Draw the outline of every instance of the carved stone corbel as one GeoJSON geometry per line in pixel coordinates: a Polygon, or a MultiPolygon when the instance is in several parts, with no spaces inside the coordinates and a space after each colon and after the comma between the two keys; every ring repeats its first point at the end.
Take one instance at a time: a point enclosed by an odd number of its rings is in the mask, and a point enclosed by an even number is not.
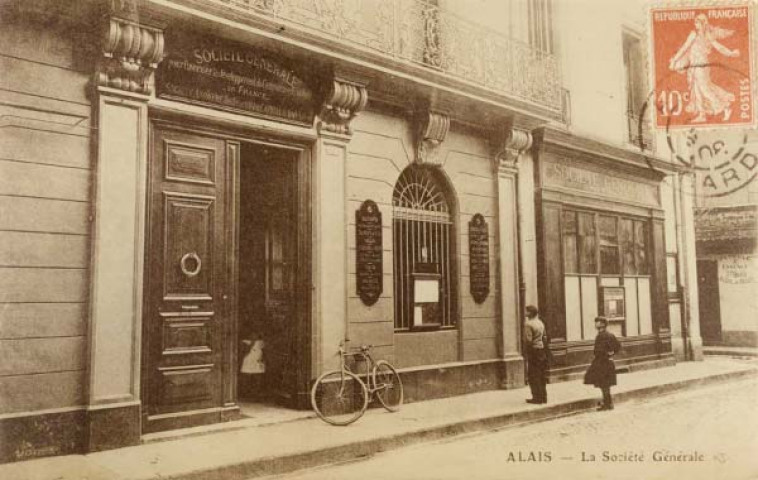
{"type": "Polygon", "coordinates": [[[495,156],[495,166],[498,171],[503,170],[517,170],[519,156],[528,150],[532,146],[533,140],[532,134],[528,131],[511,127],[506,128],[503,136],[503,140],[498,147],[495,156]]]}
{"type": "Polygon", "coordinates": [[[445,139],[450,127],[450,119],[448,115],[431,111],[427,111],[421,118],[418,131],[418,135],[416,149],[416,162],[420,164],[426,164],[438,166],[442,165],[442,160],[439,154],[439,147],[445,139]]]}
{"type": "Polygon", "coordinates": [[[136,3],[132,0],[111,0],[108,17],[105,23],[102,38],[102,53],[96,79],[98,85],[147,95],[152,93],[152,75],[163,57],[164,49],[164,38],[162,29],[141,25],[137,20],[136,3]]]}
{"type": "Polygon", "coordinates": [[[325,97],[319,116],[318,129],[320,133],[323,130],[330,132],[347,135],[351,135],[350,123],[355,116],[366,107],[368,100],[368,93],[365,85],[337,78],[333,78],[330,88],[325,97]]]}

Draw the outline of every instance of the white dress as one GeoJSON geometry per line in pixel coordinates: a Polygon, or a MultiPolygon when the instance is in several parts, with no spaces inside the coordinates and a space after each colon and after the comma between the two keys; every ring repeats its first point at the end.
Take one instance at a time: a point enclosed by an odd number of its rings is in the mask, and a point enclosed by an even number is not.
{"type": "Polygon", "coordinates": [[[264,344],[263,340],[256,340],[253,344],[250,350],[244,358],[241,366],[240,373],[247,374],[260,374],[265,373],[265,365],[263,359],[263,352],[264,344]]]}

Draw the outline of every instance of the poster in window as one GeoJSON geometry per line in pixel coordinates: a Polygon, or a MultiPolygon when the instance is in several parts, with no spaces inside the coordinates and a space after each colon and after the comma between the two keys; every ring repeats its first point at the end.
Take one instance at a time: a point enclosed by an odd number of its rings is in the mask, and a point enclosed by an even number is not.
{"type": "Polygon", "coordinates": [[[482,303],[488,296],[490,289],[489,254],[489,245],[488,226],[484,218],[481,214],[475,214],[469,224],[469,254],[470,292],[473,298],[476,303],[482,303]]]}
{"type": "Polygon", "coordinates": [[[365,200],[356,212],[356,290],[363,303],[368,306],[374,305],[383,291],[383,274],[382,217],[376,202],[370,200],[365,200]]]}
{"type": "Polygon", "coordinates": [[[606,317],[609,320],[623,320],[625,317],[625,292],[624,287],[601,287],[601,297],[602,315],[606,317]]]}

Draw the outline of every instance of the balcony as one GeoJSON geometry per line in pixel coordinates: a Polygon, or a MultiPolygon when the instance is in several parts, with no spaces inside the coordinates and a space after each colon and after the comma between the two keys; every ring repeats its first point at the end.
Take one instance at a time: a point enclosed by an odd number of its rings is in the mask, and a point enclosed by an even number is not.
{"type": "Polygon", "coordinates": [[[491,94],[543,109],[556,118],[563,118],[563,92],[558,59],[553,55],[533,48],[529,45],[444,10],[426,0],[206,0],[202,3],[233,10],[235,14],[258,21],[273,22],[283,30],[309,35],[332,43],[338,41],[339,47],[363,52],[395,67],[421,68],[427,73],[432,72],[442,78],[486,90],[491,94]]]}

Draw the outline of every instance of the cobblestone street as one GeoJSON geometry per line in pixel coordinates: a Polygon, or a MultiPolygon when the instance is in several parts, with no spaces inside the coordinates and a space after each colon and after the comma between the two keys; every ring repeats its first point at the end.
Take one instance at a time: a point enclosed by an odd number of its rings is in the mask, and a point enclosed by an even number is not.
{"type": "Polygon", "coordinates": [[[516,428],[425,444],[379,455],[369,459],[278,477],[292,480],[391,479],[535,479],[558,478],[605,479],[758,479],[758,417],[754,414],[758,392],[758,380],[750,379],[694,389],[653,399],[631,401],[618,405],[614,411],[591,413],[516,428]]]}

